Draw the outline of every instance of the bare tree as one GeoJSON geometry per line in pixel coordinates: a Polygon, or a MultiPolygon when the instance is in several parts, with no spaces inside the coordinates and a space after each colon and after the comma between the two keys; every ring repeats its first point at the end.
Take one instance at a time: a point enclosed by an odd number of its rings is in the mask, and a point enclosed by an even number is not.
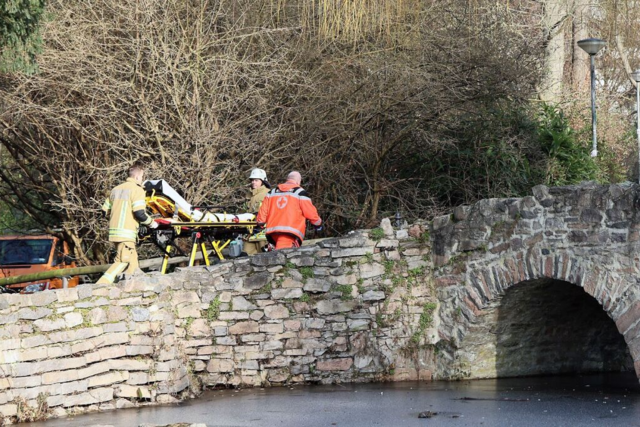
{"type": "Polygon", "coordinates": [[[150,178],[164,178],[193,203],[211,202],[233,206],[243,202],[247,171],[257,165],[267,170],[272,181],[283,179],[291,168],[301,169],[311,193],[334,232],[372,224],[382,215],[401,208],[407,216],[426,217],[441,211],[445,205],[428,185],[435,178],[412,173],[441,149],[457,147],[450,130],[469,117],[482,117],[490,106],[506,103],[521,104],[532,97],[542,71],[543,32],[539,26],[540,10],[528,2],[390,1],[357,3],[362,7],[341,8],[341,2],[146,0],[57,0],[48,4],[53,17],[41,31],[46,44],[40,59],[39,75],[0,74],[0,143],[9,152],[11,167],[0,172],[0,196],[46,227],[61,226],[66,239],[74,244],[76,255],[86,263],[104,260],[104,223],[99,214],[99,206],[133,160],[147,162],[150,178]]]}

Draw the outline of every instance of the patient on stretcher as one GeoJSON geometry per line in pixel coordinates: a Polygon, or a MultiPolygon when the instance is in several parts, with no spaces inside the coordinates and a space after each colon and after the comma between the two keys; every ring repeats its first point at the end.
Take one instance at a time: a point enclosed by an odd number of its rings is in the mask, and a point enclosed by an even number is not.
{"type": "Polygon", "coordinates": [[[147,207],[166,220],[171,220],[174,222],[209,222],[213,223],[230,222],[240,222],[255,221],[255,214],[249,213],[234,214],[205,212],[195,208],[190,204],[175,190],[163,180],[149,180],[143,184],[146,194],[147,207]]]}
{"type": "Polygon", "coordinates": [[[221,213],[210,213],[208,212],[204,214],[198,210],[193,210],[192,215],[194,221],[205,222],[230,222],[239,221],[243,222],[250,221],[255,221],[256,215],[252,213],[233,214],[221,213]]]}

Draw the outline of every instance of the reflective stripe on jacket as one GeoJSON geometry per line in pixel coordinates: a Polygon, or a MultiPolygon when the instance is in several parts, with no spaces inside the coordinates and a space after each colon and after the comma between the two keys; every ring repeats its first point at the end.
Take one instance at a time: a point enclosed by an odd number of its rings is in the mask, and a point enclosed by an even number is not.
{"type": "MultiPolygon", "coordinates": [[[[137,238],[139,225],[134,216],[135,211],[144,211],[146,207],[145,192],[142,187],[137,184],[133,178],[128,178],[125,183],[119,185],[112,190],[110,196],[102,205],[102,209],[107,213],[111,212],[109,227],[109,241],[114,242],[136,242],[137,238]]],[[[146,215],[146,219],[140,223],[146,226],[152,222],[152,218],[146,215]]]]}
{"type": "Polygon", "coordinates": [[[305,220],[309,220],[314,226],[319,226],[322,222],[316,209],[306,191],[295,183],[288,181],[284,184],[280,184],[266,195],[258,214],[257,221],[260,224],[266,223],[265,234],[280,233],[285,233],[293,235],[301,241],[304,239],[305,231],[305,220]]]}

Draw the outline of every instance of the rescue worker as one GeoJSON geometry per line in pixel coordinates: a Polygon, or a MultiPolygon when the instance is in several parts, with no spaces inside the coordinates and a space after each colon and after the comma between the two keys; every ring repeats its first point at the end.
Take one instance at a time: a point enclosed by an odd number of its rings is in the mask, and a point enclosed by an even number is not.
{"type": "MultiPolygon", "coordinates": [[[[249,178],[252,191],[251,192],[251,197],[248,203],[248,212],[254,213],[258,212],[265,197],[271,187],[268,181],[266,173],[263,169],[256,168],[251,171],[249,178]]],[[[266,238],[261,234],[255,234],[246,238],[243,244],[243,249],[246,254],[253,255],[262,252],[263,247],[267,244],[266,238]]]]}
{"type": "Polygon", "coordinates": [[[299,172],[293,170],[288,176],[286,182],[269,191],[263,202],[258,214],[257,221],[259,227],[264,227],[268,239],[274,241],[276,249],[299,247],[302,243],[305,233],[305,220],[309,220],[319,232],[322,228],[322,221],[307,192],[301,187],[301,176],[299,172]]]}
{"type": "Polygon", "coordinates": [[[138,164],[134,164],[129,170],[129,176],[124,183],[117,186],[112,190],[110,196],[102,206],[102,210],[107,214],[111,213],[109,225],[109,241],[116,243],[116,249],[117,253],[113,264],[96,283],[101,284],[112,284],[120,273],[133,274],[139,267],[136,245],[139,225],[143,225],[153,229],[158,225],[146,212],[145,192],[141,186],[144,178],[144,168],[138,164]]]}

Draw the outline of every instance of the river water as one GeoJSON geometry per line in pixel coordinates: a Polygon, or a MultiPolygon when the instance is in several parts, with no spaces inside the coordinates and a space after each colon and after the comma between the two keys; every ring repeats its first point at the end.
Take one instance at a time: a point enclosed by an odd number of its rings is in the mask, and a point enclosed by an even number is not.
{"type": "Polygon", "coordinates": [[[177,405],[147,407],[112,411],[29,424],[40,427],[68,427],[100,425],[119,427],[136,427],[142,423],[165,424],[182,422],[203,423],[210,426],[401,426],[640,426],[640,387],[634,373],[572,376],[561,376],[449,382],[418,382],[301,386],[279,388],[206,391],[200,398],[177,405]],[[421,412],[431,418],[419,418],[421,412]]]}

